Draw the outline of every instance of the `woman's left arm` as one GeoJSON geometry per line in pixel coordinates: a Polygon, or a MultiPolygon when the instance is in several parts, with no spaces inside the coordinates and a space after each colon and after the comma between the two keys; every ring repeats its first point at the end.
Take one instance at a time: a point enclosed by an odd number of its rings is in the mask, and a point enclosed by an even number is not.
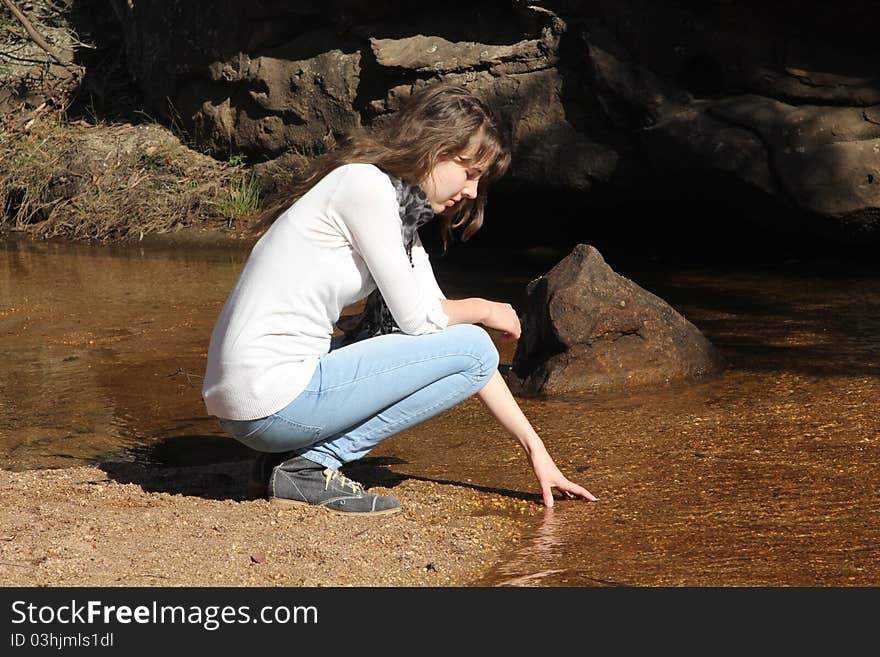
{"type": "Polygon", "coordinates": [[[478,396],[487,408],[507,431],[516,438],[525,451],[540,486],[543,502],[548,507],[552,507],[554,503],[552,488],[556,488],[569,497],[577,497],[596,502],[597,498],[584,488],[568,480],[560,471],[547,451],[543,443],[520,408],[500,373],[496,371],[488,383],[479,391],[478,396]]]}

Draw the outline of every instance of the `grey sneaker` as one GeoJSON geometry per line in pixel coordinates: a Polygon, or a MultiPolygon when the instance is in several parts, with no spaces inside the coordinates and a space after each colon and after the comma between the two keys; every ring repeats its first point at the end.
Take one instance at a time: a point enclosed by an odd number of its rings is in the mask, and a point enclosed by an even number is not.
{"type": "Polygon", "coordinates": [[[366,493],[362,485],[346,477],[337,470],[330,469],[297,455],[274,468],[269,483],[269,498],[271,503],[279,505],[316,505],[338,514],[387,515],[400,511],[400,501],[394,497],[366,493]]]}

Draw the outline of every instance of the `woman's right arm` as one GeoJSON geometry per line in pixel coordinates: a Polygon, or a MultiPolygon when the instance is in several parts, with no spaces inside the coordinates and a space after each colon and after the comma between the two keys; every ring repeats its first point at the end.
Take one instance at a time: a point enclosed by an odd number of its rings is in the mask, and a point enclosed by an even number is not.
{"type": "MultiPolygon", "coordinates": [[[[558,469],[540,438],[523,413],[500,374],[496,371],[491,380],[477,393],[481,400],[506,430],[517,439],[525,451],[540,486],[544,504],[551,508],[554,503],[552,489],[556,488],[569,497],[579,497],[592,501],[597,500],[589,491],[567,479],[558,469]]],[[[441,304],[450,324],[467,323],[478,323],[504,332],[507,339],[519,339],[521,330],[518,316],[510,304],[495,302],[480,298],[469,298],[458,300],[441,299],[441,304]]]]}
{"type": "Polygon", "coordinates": [[[441,308],[449,319],[449,325],[458,324],[481,324],[486,327],[501,331],[506,339],[514,340],[519,339],[521,332],[520,322],[517,313],[509,303],[496,302],[481,298],[468,298],[459,300],[440,299],[441,308]]]}
{"type": "Polygon", "coordinates": [[[401,226],[395,193],[388,176],[372,165],[360,164],[347,164],[327,210],[351,245],[353,250],[362,258],[398,327],[406,334],[416,335],[443,330],[449,323],[437,297],[422,290],[418,275],[406,253],[401,236],[401,226]]]}

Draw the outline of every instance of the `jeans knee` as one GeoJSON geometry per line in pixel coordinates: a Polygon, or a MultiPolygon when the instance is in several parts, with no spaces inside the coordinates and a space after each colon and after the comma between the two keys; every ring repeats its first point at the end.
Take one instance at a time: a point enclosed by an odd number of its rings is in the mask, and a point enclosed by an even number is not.
{"type": "Polygon", "coordinates": [[[478,358],[480,365],[479,369],[482,376],[487,379],[497,370],[500,360],[499,353],[487,331],[480,326],[468,324],[454,326],[466,342],[470,353],[478,358]]]}

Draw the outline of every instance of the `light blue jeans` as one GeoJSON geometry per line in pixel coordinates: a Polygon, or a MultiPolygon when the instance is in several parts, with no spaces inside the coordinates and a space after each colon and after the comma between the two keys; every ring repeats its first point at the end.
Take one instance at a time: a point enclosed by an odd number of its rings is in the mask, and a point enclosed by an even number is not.
{"type": "Polygon", "coordinates": [[[379,336],[336,349],[322,356],[312,378],[302,393],[283,409],[267,417],[249,421],[219,420],[223,430],[244,444],[260,452],[295,452],[310,460],[333,469],[364,456],[382,440],[432,417],[476,393],[488,382],[498,366],[498,353],[487,332],[478,326],[461,323],[437,333],[415,336],[398,333],[379,336]]]}

